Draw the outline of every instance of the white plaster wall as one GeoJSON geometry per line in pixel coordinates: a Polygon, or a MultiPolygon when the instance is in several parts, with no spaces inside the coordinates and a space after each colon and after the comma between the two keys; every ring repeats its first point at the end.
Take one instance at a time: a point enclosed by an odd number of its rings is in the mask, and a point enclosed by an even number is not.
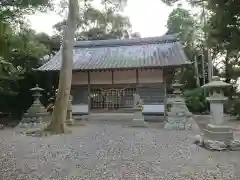
{"type": "Polygon", "coordinates": [[[111,71],[108,71],[104,72],[90,72],[90,84],[112,84],[112,73],[111,71]]]}
{"type": "Polygon", "coordinates": [[[163,82],[163,71],[158,69],[155,69],[151,70],[139,70],[139,83],[150,83],[159,82],[163,82]]]}
{"type": "Polygon", "coordinates": [[[75,85],[84,85],[88,84],[88,73],[86,72],[73,72],[72,77],[72,84],[75,85]]]}
{"type": "Polygon", "coordinates": [[[132,83],[136,83],[137,82],[136,79],[136,70],[130,70],[126,71],[114,71],[114,81],[113,79],[114,84],[132,83]]]}

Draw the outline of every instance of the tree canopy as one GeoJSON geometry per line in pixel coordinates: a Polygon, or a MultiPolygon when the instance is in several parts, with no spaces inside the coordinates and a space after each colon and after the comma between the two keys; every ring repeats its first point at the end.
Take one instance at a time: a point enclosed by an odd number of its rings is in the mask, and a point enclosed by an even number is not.
{"type": "MultiPolygon", "coordinates": [[[[51,0],[28,1],[30,0],[16,1],[6,0],[0,2],[0,42],[1,46],[0,51],[0,96],[1,100],[0,105],[0,112],[4,112],[11,113],[19,117],[29,106],[32,102],[32,97],[28,95],[30,93],[29,89],[36,85],[37,83],[46,90],[45,95],[43,99],[47,100],[52,90],[52,86],[56,87],[57,79],[56,81],[57,75],[56,74],[49,76],[49,74],[38,73],[33,69],[35,69],[48,60],[58,52],[62,43],[62,33],[66,23],[66,19],[54,26],[59,32],[51,36],[45,33],[37,33],[29,27],[28,23],[24,20],[25,16],[38,11],[44,11],[54,7],[51,0]],[[42,76],[46,76],[54,78],[53,81],[46,82],[42,76]]],[[[77,40],[94,39],[125,38],[131,35],[131,25],[128,18],[122,15],[121,12],[125,5],[113,0],[109,1],[102,1],[103,8],[101,9],[94,8],[91,1],[80,1],[81,5],[81,10],[79,13],[77,25],[78,29],[75,35],[77,40]]],[[[64,6],[65,0],[61,0],[61,5],[64,6]]],[[[63,7],[62,11],[66,11],[63,7]]]]}
{"type": "MultiPolygon", "coordinates": [[[[186,52],[198,51],[200,47],[204,47],[202,56],[205,62],[201,69],[199,66],[198,69],[203,70],[207,67],[209,67],[209,62],[213,62],[215,71],[214,75],[217,75],[216,72],[219,72],[221,77],[225,79],[226,82],[235,84],[236,83],[238,84],[240,73],[239,62],[239,47],[238,43],[240,39],[240,14],[239,9],[240,5],[240,1],[234,0],[227,0],[223,1],[215,0],[188,0],[189,4],[198,7],[203,12],[194,18],[195,23],[193,24],[193,17],[190,17],[188,12],[185,10],[174,9],[170,16],[169,15],[168,24],[169,32],[178,32],[183,43],[188,45],[189,39],[184,36],[186,32],[189,37],[191,31],[187,30],[190,23],[190,30],[192,23],[194,32],[197,28],[194,25],[197,21],[200,21],[200,29],[203,34],[199,37],[192,36],[194,41],[200,40],[195,48],[191,50],[187,47],[186,52]],[[211,56],[206,55],[206,51],[207,49],[211,56]]],[[[192,73],[189,68],[184,74],[186,74],[184,79],[188,81],[187,85],[189,86],[189,82],[194,82],[189,79],[192,73]]],[[[169,5],[172,5],[179,2],[179,0],[163,0],[161,1],[169,5]]],[[[230,100],[235,91],[231,90],[228,93],[230,100]]],[[[238,109],[237,106],[232,109],[238,109]]]]}
{"type": "MultiPolygon", "coordinates": [[[[91,1],[85,1],[84,5],[83,6],[80,10],[77,22],[77,26],[76,37],[77,40],[94,40],[99,39],[127,38],[130,36],[131,32],[131,25],[129,20],[128,17],[121,15],[120,11],[122,7],[123,6],[117,6],[117,4],[113,1],[102,1],[103,7],[102,9],[98,9],[94,7],[91,1]]],[[[65,18],[64,20],[54,25],[54,27],[60,34],[62,33],[66,23],[66,22],[65,18]]]]}
{"type": "Polygon", "coordinates": [[[33,69],[37,67],[44,62],[44,57],[52,52],[52,51],[53,43],[55,49],[60,46],[59,41],[57,46],[49,35],[44,35],[48,41],[43,42],[43,34],[38,34],[30,28],[24,20],[24,16],[37,10],[44,10],[50,7],[51,2],[46,0],[33,1],[24,0],[20,1],[5,0],[0,2],[0,42],[1,46],[0,51],[0,96],[1,100],[0,105],[0,112],[12,113],[19,116],[31,103],[32,99],[29,95],[29,89],[35,85],[36,81],[33,69]]]}

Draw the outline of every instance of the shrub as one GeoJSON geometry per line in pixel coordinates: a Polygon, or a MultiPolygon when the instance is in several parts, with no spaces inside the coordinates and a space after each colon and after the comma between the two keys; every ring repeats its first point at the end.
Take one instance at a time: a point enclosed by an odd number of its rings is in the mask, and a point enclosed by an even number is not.
{"type": "Polygon", "coordinates": [[[194,113],[201,113],[207,110],[207,104],[206,100],[204,96],[204,90],[201,88],[197,88],[192,90],[187,90],[184,92],[184,96],[186,101],[186,104],[189,109],[189,111],[193,112],[194,113]]]}
{"type": "Polygon", "coordinates": [[[240,93],[236,93],[233,97],[233,99],[228,101],[225,106],[227,110],[227,113],[229,113],[234,116],[236,116],[239,120],[240,116],[240,93]]]}

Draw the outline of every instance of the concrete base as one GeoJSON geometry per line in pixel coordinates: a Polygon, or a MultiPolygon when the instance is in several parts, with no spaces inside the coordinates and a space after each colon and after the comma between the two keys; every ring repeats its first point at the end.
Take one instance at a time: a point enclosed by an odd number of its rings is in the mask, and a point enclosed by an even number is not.
{"type": "Polygon", "coordinates": [[[20,123],[15,127],[18,128],[28,129],[35,128],[41,128],[45,126],[46,126],[47,123],[43,123],[39,122],[38,123],[34,122],[32,123],[20,123]]]}
{"type": "Polygon", "coordinates": [[[218,141],[214,140],[204,139],[204,136],[198,135],[195,137],[194,143],[203,148],[213,151],[225,151],[223,150],[239,151],[240,149],[240,141],[238,140],[233,140],[227,143],[229,144],[227,144],[223,141],[218,141]]]}
{"type": "Polygon", "coordinates": [[[17,133],[23,134],[21,133],[25,134],[26,131],[38,129],[43,129],[49,124],[47,123],[18,123],[20,124],[16,126],[15,129],[15,133],[19,134],[17,133]]]}
{"type": "Polygon", "coordinates": [[[215,141],[221,141],[225,143],[226,144],[230,143],[233,139],[233,133],[232,128],[231,128],[227,126],[208,124],[204,130],[203,129],[204,135],[204,139],[207,139],[215,141]]]}
{"type": "Polygon", "coordinates": [[[193,117],[191,117],[192,115],[189,111],[184,101],[174,101],[172,104],[172,106],[169,113],[168,114],[167,122],[165,124],[164,129],[171,130],[183,130],[192,129],[192,124],[189,123],[188,120],[193,117]]]}
{"type": "Polygon", "coordinates": [[[197,135],[194,141],[194,143],[200,146],[209,150],[217,151],[230,150],[240,150],[240,141],[236,140],[234,140],[232,128],[231,128],[227,126],[222,126],[218,125],[208,124],[206,128],[204,129],[204,133],[201,137],[201,135],[197,135]]]}
{"type": "Polygon", "coordinates": [[[145,119],[133,119],[132,122],[132,127],[147,127],[147,123],[143,120],[145,119]]]}
{"type": "Polygon", "coordinates": [[[66,125],[70,126],[74,125],[74,121],[76,120],[73,119],[70,119],[66,120],[66,125]]]}
{"type": "Polygon", "coordinates": [[[172,123],[168,122],[164,125],[164,129],[171,130],[182,130],[191,129],[191,125],[187,125],[184,123],[176,123],[178,122],[172,123]]]}
{"type": "Polygon", "coordinates": [[[157,114],[151,113],[152,114],[148,113],[143,113],[144,119],[146,122],[164,122],[165,118],[164,119],[164,114],[159,114],[155,113],[157,114]]]}
{"type": "Polygon", "coordinates": [[[89,119],[89,115],[74,115],[73,118],[74,116],[74,120],[79,121],[83,121],[81,120],[88,121],[89,119]]]}
{"type": "Polygon", "coordinates": [[[144,121],[144,115],[143,117],[141,108],[137,107],[139,108],[134,108],[135,112],[134,113],[134,117],[132,121],[132,127],[147,127],[147,123],[144,121]]]}

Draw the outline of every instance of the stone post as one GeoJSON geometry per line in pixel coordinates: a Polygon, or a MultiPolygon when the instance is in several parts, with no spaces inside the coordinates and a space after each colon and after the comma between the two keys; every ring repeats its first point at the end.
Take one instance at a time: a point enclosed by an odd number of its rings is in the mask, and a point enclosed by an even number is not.
{"type": "Polygon", "coordinates": [[[143,105],[143,100],[141,100],[139,95],[137,94],[133,94],[134,98],[134,116],[132,122],[132,127],[147,127],[147,124],[144,120],[144,116],[142,115],[143,105]]]}
{"type": "Polygon", "coordinates": [[[227,124],[224,120],[223,104],[227,101],[228,98],[224,96],[223,89],[224,88],[232,86],[232,85],[224,82],[220,80],[220,77],[214,76],[212,79],[212,81],[202,86],[202,87],[206,89],[210,89],[212,91],[207,99],[210,103],[210,107],[211,117],[210,122],[203,131],[204,135],[201,137],[197,136],[197,138],[194,142],[208,149],[215,150],[235,149],[235,148],[239,146],[239,142],[233,140],[233,132],[231,127],[227,125],[227,124]]]}
{"type": "Polygon", "coordinates": [[[68,104],[67,113],[66,124],[69,125],[73,125],[74,123],[74,119],[72,117],[72,95],[69,96],[68,104]]]}

